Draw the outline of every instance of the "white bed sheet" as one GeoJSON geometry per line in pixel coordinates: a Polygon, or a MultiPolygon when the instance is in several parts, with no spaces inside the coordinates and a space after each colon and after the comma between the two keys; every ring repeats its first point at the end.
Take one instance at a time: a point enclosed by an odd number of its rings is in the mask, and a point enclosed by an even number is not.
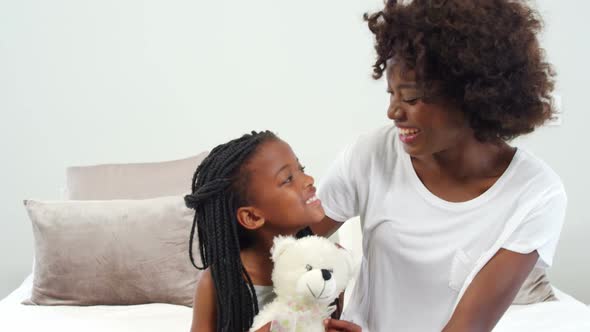
{"type": "Polygon", "coordinates": [[[131,332],[135,331],[148,332],[171,332],[180,331],[185,332],[189,331],[192,315],[192,309],[187,307],[167,304],[153,304],[126,306],[27,306],[19,303],[30,294],[31,284],[30,276],[20,287],[0,302],[0,331],[5,332],[19,331],[26,332],[40,331],[57,332],[131,332]]]}
{"type": "MultiPolygon", "coordinates": [[[[172,332],[189,330],[192,314],[191,308],[182,306],[163,304],[154,304],[127,306],[93,306],[89,307],[69,306],[26,306],[19,303],[30,294],[31,282],[30,276],[21,286],[6,298],[0,302],[0,331],[5,332],[16,331],[31,332],[36,331],[77,332],[81,331],[88,332],[128,332],[139,331],[143,332],[160,331],[172,332]]],[[[543,332],[590,332],[590,308],[572,297],[556,289],[556,294],[560,301],[550,302],[521,306],[512,306],[497,325],[493,332],[522,332],[526,331],[543,332]]]]}
{"type": "Polygon", "coordinates": [[[513,305],[509,309],[498,323],[493,332],[511,332],[524,331],[547,332],[551,331],[560,332],[590,332],[590,307],[561,291],[554,288],[555,294],[560,301],[546,302],[529,305],[513,305]]]}

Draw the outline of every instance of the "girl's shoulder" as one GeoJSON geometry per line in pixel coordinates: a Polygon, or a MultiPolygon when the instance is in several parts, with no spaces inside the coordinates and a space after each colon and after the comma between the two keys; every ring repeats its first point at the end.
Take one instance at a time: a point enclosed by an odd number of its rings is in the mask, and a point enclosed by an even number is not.
{"type": "MultiPolygon", "coordinates": [[[[201,290],[205,292],[205,293],[201,294],[203,295],[206,293],[212,292],[214,296],[215,289],[214,284],[214,283],[210,268],[207,268],[201,273],[196,285],[197,290],[201,290]]],[[[194,295],[199,295],[200,292],[196,291],[198,292],[194,295]]]]}

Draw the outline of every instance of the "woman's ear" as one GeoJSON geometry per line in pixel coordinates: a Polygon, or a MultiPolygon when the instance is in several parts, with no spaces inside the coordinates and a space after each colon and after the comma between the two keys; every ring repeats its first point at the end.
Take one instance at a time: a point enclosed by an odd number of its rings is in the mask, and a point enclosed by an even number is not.
{"type": "Polygon", "coordinates": [[[245,206],[247,207],[242,207],[238,208],[237,213],[237,219],[240,224],[245,228],[249,230],[253,230],[261,228],[265,224],[265,220],[259,210],[255,208],[250,206],[245,206]]]}

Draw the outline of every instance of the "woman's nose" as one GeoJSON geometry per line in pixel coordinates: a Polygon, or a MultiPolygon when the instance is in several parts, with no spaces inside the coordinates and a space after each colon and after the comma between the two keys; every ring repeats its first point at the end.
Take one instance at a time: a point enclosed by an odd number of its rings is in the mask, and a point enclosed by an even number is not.
{"type": "Polygon", "coordinates": [[[389,119],[397,121],[403,120],[405,116],[405,111],[396,103],[391,103],[388,109],[387,115],[389,119]]]}

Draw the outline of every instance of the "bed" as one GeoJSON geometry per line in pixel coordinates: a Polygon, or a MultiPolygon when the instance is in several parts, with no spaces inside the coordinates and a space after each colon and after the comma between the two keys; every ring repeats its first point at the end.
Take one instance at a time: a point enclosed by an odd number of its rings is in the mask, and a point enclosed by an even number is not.
{"type": "MultiPolygon", "coordinates": [[[[194,292],[193,268],[177,271],[176,275],[168,280],[177,281],[184,278],[188,287],[178,287],[167,290],[177,298],[164,297],[168,302],[163,304],[156,300],[141,302],[150,304],[118,305],[23,305],[23,300],[32,299],[33,275],[43,269],[47,262],[61,257],[60,252],[71,251],[94,250],[98,253],[103,247],[112,247],[116,251],[119,243],[107,245],[108,237],[97,241],[98,234],[103,230],[125,244],[124,251],[101,255],[103,265],[110,258],[121,258],[124,262],[141,260],[135,256],[127,257],[131,243],[138,237],[145,241],[151,235],[154,243],[159,240],[170,247],[145,246],[143,242],[135,244],[142,252],[152,250],[148,256],[152,258],[167,250],[174,250],[166,254],[165,259],[144,261],[142,275],[154,274],[167,268],[161,268],[164,261],[171,261],[173,257],[186,261],[186,235],[189,231],[181,228],[178,234],[174,233],[175,226],[170,220],[182,221],[187,218],[184,214],[169,216],[156,209],[153,216],[144,214],[158,206],[169,207],[161,210],[180,212],[180,208],[170,208],[170,200],[164,196],[184,193],[196,167],[207,153],[206,151],[196,156],[175,161],[135,164],[116,164],[68,168],[66,176],[66,194],[62,202],[26,203],[29,213],[36,208],[61,207],[60,213],[41,214],[46,220],[48,214],[55,217],[54,230],[59,234],[73,230],[79,234],[90,227],[99,227],[90,233],[91,238],[82,238],[83,245],[54,236],[42,246],[43,234],[35,233],[36,261],[33,274],[26,278],[21,285],[8,296],[0,301],[0,331],[57,331],[61,332],[78,331],[92,332],[97,331],[121,332],[138,331],[189,331],[192,316],[191,299],[194,292]],[[118,226],[134,220],[133,218],[150,221],[157,226],[156,231],[138,234],[138,228],[127,230],[118,226]],[[104,223],[96,225],[89,216],[92,207],[97,208],[94,216],[100,216],[104,223]],[[165,231],[157,218],[164,218],[173,230],[165,231]],[[85,214],[72,215],[74,209],[81,209],[85,214]],[[56,246],[55,251],[37,249],[56,246]],[[123,211],[119,216],[114,211],[123,211]],[[121,241],[127,233],[128,239],[121,241]],[[94,240],[95,247],[90,247],[94,240]]],[[[566,293],[553,289],[559,301],[537,303],[529,305],[512,305],[494,330],[499,332],[534,331],[538,332],[553,331],[590,331],[590,308],[566,293]]],[[[361,252],[359,233],[350,231],[356,225],[351,222],[339,229],[339,242],[357,254],[361,252]]],[[[50,266],[68,266],[76,278],[96,281],[93,272],[83,265],[86,260],[79,262],[71,260],[58,264],[54,261],[50,266]],[[84,269],[91,275],[83,275],[84,269]]],[[[153,282],[153,277],[149,282],[156,286],[143,292],[154,293],[162,292],[164,282],[153,282]]],[[[65,297],[79,296],[82,291],[95,298],[100,295],[83,288],[65,297]]],[[[105,293],[122,285],[110,283],[102,289],[105,293]]],[[[145,281],[138,278],[136,274],[127,274],[138,279],[131,283],[136,287],[145,281]]],[[[115,300],[98,298],[101,303],[120,303],[115,300]]],[[[73,284],[65,280],[68,292],[74,289],[73,284]]],[[[37,288],[42,284],[44,277],[34,280],[37,288]]],[[[137,270],[137,266],[123,266],[124,270],[137,270]]],[[[65,282],[61,277],[56,280],[50,280],[52,284],[65,282]]],[[[149,223],[144,222],[141,228],[149,228],[149,223]]],[[[52,230],[45,227],[44,234],[52,230]]],[[[190,227],[192,217],[187,221],[190,227]]],[[[50,302],[54,300],[39,298],[50,302]]]]}
{"type": "Polygon", "coordinates": [[[28,276],[21,286],[0,302],[0,331],[6,332],[13,331],[31,332],[36,331],[58,332],[98,331],[121,332],[140,331],[144,332],[155,331],[189,331],[193,309],[185,306],[168,304],[152,304],[121,306],[38,306],[24,305],[20,302],[30,295],[32,283],[32,276],[28,276]]]}
{"type": "MultiPolygon", "coordinates": [[[[19,331],[28,332],[32,331],[65,332],[83,331],[87,332],[102,331],[119,332],[140,331],[144,332],[155,331],[188,331],[191,321],[192,309],[185,306],[166,304],[153,304],[122,306],[29,306],[19,303],[29,295],[32,283],[32,276],[28,276],[21,286],[0,302],[0,331],[19,331]]],[[[520,332],[524,331],[547,332],[551,331],[560,332],[577,332],[590,331],[590,308],[567,294],[555,289],[559,301],[549,302],[511,307],[493,331],[498,332],[520,332]]]]}
{"type": "Polygon", "coordinates": [[[590,331],[590,307],[554,287],[554,291],[559,301],[545,302],[527,305],[515,305],[511,306],[494,330],[500,332],[533,331],[544,332],[544,331],[575,332],[590,331]]]}

